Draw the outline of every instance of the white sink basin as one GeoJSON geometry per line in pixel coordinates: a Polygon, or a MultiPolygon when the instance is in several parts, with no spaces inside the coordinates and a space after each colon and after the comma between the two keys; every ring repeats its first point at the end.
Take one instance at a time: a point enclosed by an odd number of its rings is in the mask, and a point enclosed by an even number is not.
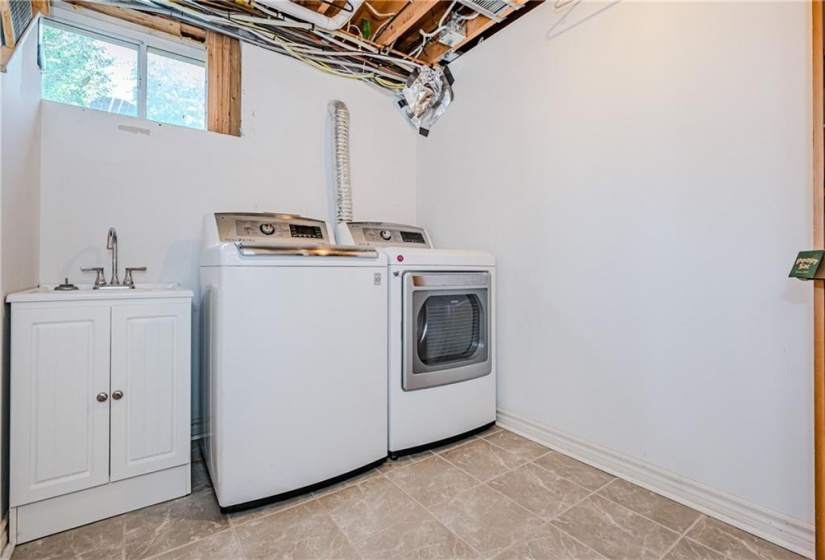
{"type": "Polygon", "coordinates": [[[9,295],[5,300],[10,303],[23,302],[50,301],[116,299],[134,299],[159,298],[192,297],[193,291],[181,288],[177,283],[137,283],[133,289],[94,289],[92,284],[84,284],[78,285],[79,290],[63,291],[55,291],[55,285],[46,285],[9,295]]]}

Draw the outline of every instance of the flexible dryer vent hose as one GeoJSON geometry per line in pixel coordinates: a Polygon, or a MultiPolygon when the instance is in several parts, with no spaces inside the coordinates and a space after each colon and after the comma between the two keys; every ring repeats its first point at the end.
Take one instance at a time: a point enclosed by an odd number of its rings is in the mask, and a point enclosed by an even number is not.
{"type": "Polygon", "coordinates": [[[353,218],[352,211],[352,198],[350,178],[349,121],[349,112],[346,105],[341,100],[333,100],[328,107],[329,113],[332,120],[332,146],[333,168],[335,184],[336,208],[336,219],[338,223],[351,222],[353,218]]]}

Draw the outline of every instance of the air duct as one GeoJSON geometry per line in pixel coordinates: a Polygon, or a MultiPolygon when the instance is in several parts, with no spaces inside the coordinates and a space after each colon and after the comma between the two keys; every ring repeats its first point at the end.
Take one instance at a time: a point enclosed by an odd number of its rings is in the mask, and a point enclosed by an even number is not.
{"type": "Polygon", "coordinates": [[[332,163],[334,178],[336,209],[336,222],[341,223],[353,221],[352,208],[352,198],[350,178],[349,121],[349,112],[346,105],[341,100],[334,100],[328,104],[328,109],[331,120],[332,144],[332,163]]]}
{"type": "Polygon", "coordinates": [[[339,29],[347,24],[364,1],[365,0],[347,0],[347,9],[342,9],[333,17],[325,16],[313,10],[288,0],[255,0],[255,3],[274,9],[283,13],[288,14],[298,19],[312,24],[323,29],[334,31],[339,29]]]}

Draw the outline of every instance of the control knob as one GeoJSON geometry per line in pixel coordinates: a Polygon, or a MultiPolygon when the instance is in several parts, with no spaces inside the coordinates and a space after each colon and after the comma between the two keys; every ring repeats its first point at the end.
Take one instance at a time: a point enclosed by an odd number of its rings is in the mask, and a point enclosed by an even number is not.
{"type": "Polygon", "coordinates": [[[275,232],[275,228],[273,224],[269,223],[263,223],[265,224],[261,224],[260,229],[261,232],[266,235],[271,235],[275,232]]]}
{"type": "Polygon", "coordinates": [[[388,230],[382,230],[379,235],[383,239],[387,241],[391,240],[392,236],[392,232],[388,230]]]}

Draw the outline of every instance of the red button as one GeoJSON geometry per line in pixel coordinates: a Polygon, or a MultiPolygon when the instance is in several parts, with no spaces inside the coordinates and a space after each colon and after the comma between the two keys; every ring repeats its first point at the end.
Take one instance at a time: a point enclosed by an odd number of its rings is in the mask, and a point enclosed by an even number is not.
{"type": "Polygon", "coordinates": [[[404,256],[402,255],[398,255],[397,257],[397,261],[399,262],[403,262],[404,260],[404,256]]]}

